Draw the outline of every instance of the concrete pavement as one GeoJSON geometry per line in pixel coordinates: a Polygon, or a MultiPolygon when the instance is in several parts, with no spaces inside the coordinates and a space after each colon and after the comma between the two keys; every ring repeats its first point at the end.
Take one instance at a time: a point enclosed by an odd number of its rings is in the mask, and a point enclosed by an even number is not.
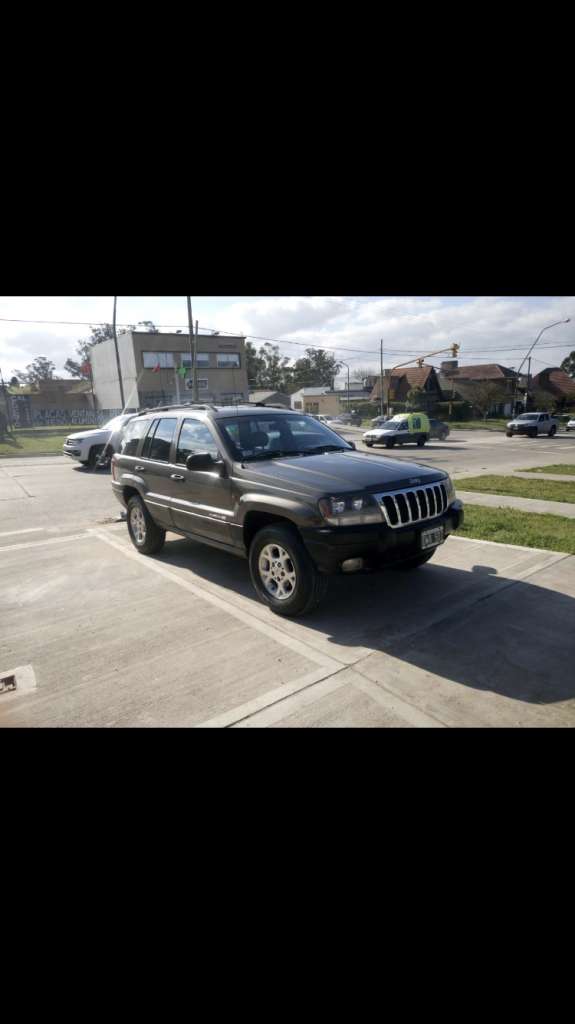
{"type": "MultiPolygon", "coordinates": [[[[415,572],[333,578],[327,600],[310,618],[283,621],[255,600],[246,562],[170,534],[162,554],[148,559],[133,551],[106,473],[91,474],[58,459],[0,462],[0,676],[17,672],[18,691],[0,694],[0,727],[37,726],[367,727],[524,726],[575,725],[575,679],[570,669],[575,659],[575,558],[563,554],[451,537],[428,564],[415,572]]],[[[393,457],[414,458],[409,449],[393,457]]],[[[467,458],[482,447],[477,441],[467,458]]]]}
{"type": "Polygon", "coordinates": [[[456,492],[458,497],[466,504],[480,505],[488,507],[513,508],[523,511],[541,514],[548,514],[575,519],[575,504],[571,503],[536,499],[514,496],[493,494],[471,491],[464,491],[457,487],[456,492]]]}

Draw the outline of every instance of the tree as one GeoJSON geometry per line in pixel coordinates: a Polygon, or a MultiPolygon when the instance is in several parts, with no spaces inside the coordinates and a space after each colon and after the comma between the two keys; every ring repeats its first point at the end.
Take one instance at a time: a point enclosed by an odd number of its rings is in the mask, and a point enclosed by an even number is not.
{"type": "Polygon", "coordinates": [[[372,367],[357,367],[351,371],[351,379],[355,381],[362,381],[368,378],[371,378],[379,376],[379,372],[372,367]]]}
{"type": "Polygon", "coordinates": [[[20,386],[20,382],[16,376],[14,376],[10,379],[9,386],[12,387],[18,387],[20,386]]]}
{"type": "Polygon", "coordinates": [[[424,407],[425,399],[425,391],[420,387],[413,387],[408,392],[406,396],[406,408],[409,410],[420,410],[424,407]]]}
{"type": "Polygon", "coordinates": [[[34,359],[33,363],[28,364],[25,371],[15,371],[15,374],[21,383],[28,384],[36,384],[42,381],[53,379],[55,368],[55,364],[43,356],[39,356],[34,359]]]}
{"type": "Polygon", "coordinates": [[[139,321],[137,326],[142,326],[148,333],[152,333],[156,334],[160,333],[159,330],[152,321],[139,321]]]}
{"type": "Polygon", "coordinates": [[[289,358],[281,356],[279,346],[270,343],[266,343],[259,349],[259,357],[263,361],[258,376],[258,386],[278,391],[284,391],[289,385],[290,378],[289,365],[289,358]]]}
{"type": "Polygon", "coordinates": [[[245,350],[248,385],[252,390],[260,386],[260,378],[264,365],[264,361],[251,341],[247,341],[245,345],[245,350]]]}
{"type": "Polygon", "coordinates": [[[565,359],[561,364],[561,369],[568,373],[570,377],[575,378],[575,349],[565,359]]]}
{"type": "Polygon", "coordinates": [[[306,355],[296,361],[293,370],[293,382],[296,390],[305,386],[331,388],[341,366],[334,355],[319,349],[306,349],[306,355]]]}
{"type": "Polygon", "coordinates": [[[464,398],[469,394],[469,399],[475,408],[480,412],[484,419],[486,419],[493,406],[503,403],[509,396],[502,385],[495,381],[479,381],[477,382],[468,382],[462,390],[458,384],[458,390],[464,398]],[[463,390],[468,394],[463,395],[463,390]]]}

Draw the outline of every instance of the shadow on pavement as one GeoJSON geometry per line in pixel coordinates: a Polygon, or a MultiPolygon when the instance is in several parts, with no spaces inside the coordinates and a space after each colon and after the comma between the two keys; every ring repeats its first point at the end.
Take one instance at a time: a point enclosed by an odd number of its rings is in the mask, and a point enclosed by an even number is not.
{"type": "MultiPolygon", "coordinates": [[[[304,635],[312,631],[336,646],[356,647],[390,655],[414,667],[475,689],[491,691],[519,701],[548,704],[575,698],[575,629],[575,599],[550,589],[498,575],[498,570],[487,564],[474,565],[470,571],[430,563],[420,569],[405,573],[390,571],[363,576],[332,576],[328,594],[321,606],[305,618],[287,621],[300,623],[304,635]]],[[[250,581],[247,561],[191,541],[169,539],[156,561],[190,570],[209,583],[221,585],[259,605],[250,581]]]]}

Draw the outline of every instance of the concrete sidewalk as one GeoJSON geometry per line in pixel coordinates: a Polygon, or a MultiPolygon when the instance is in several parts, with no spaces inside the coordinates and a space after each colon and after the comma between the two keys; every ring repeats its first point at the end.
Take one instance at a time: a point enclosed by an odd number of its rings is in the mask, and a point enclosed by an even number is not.
{"type": "Polygon", "coordinates": [[[489,507],[514,508],[524,511],[541,514],[550,514],[575,519],[575,503],[561,502],[535,499],[504,495],[496,495],[472,491],[463,491],[456,487],[457,496],[466,504],[480,505],[489,507]]]}
{"type": "Polygon", "coordinates": [[[560,474],[538,473],[514,470],[512,476],[524,479],[538,479],[562,482],[573,482],[575,479],[575,465],[573,468],[573,474],[560,474]]]}
{"type": "Polygon", "coordinates": [[[575,661],[575,557],[559,553],[450,537],[428,565],[415,572],[332,578],[327,599],[315,613],[298,621],[278,618],[255,599],[245,562],[170,534],[161,555],[146,559],[133,549],[123,523],[57,537],[43,530],[6,536],[0,558],[5,584],[0,594],[0,673],[17,672],[19,689],[0,696],[0,726],[407,727],[485,726],[575,726],[575,679],[566,667],[575,661]]]}

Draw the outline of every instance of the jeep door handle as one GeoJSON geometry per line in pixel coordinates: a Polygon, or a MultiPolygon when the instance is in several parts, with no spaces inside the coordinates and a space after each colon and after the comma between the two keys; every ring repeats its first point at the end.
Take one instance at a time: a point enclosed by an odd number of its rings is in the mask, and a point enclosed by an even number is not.
{"type": "Polygon", "coordinates": [[[138,472],[145,472],[146,470],[144,466],[140,466],[138,465],[134,467],[134,470],[138,472]]]}
{"type": "Polygon", "coordinates": [[[170,477],[172,479],[179,482],[184,481],[185,477],[183,475],[175,474],[171,474],[170,477]]]}

